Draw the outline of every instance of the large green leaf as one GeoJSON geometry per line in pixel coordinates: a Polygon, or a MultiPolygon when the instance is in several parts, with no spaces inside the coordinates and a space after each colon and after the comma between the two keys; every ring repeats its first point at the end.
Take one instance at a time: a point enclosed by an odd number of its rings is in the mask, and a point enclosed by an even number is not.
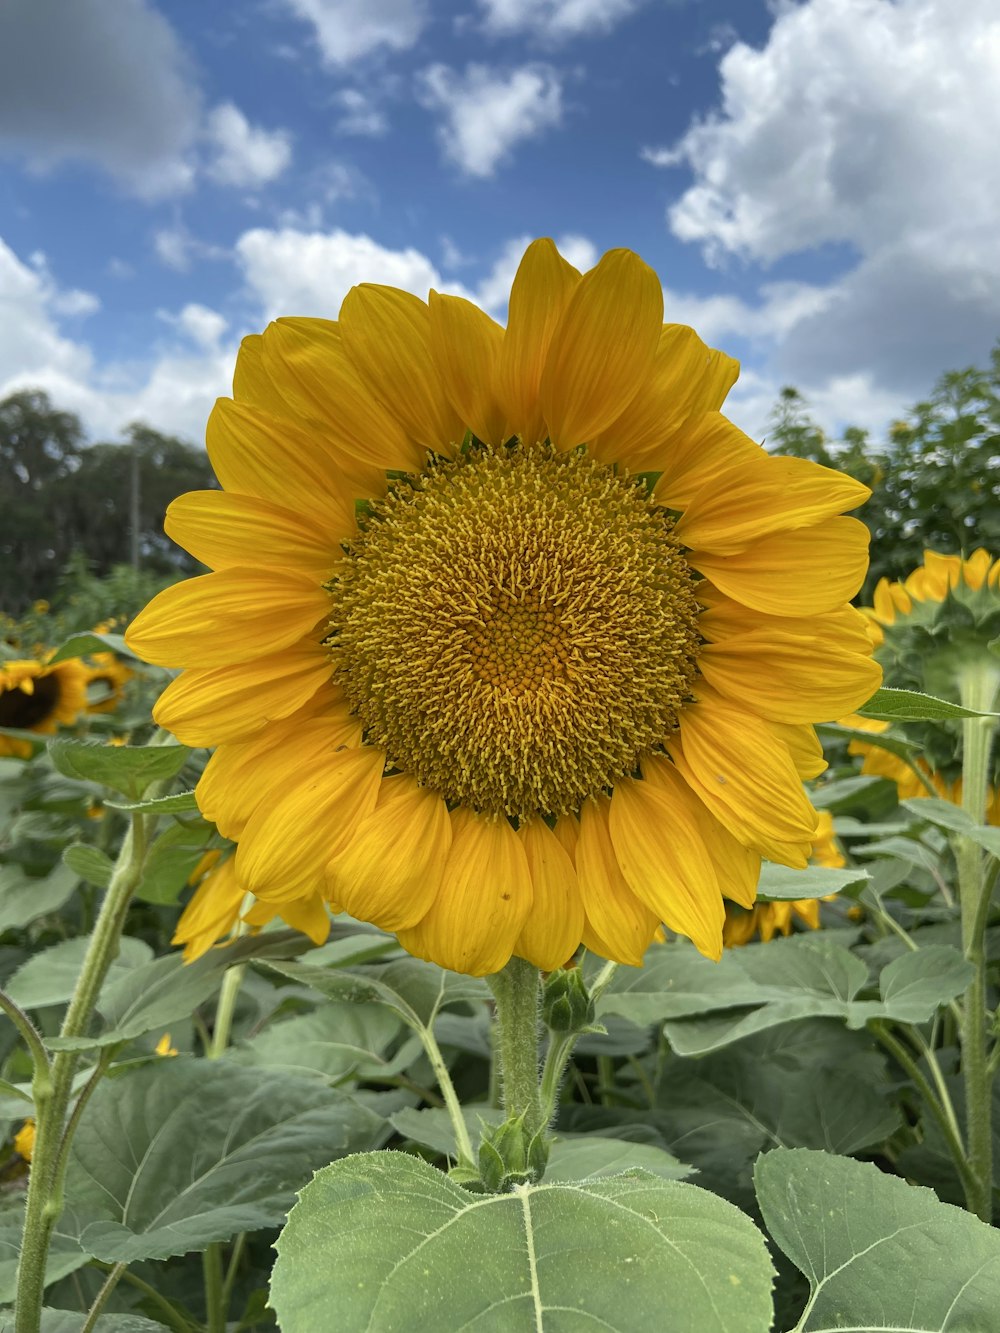
{"type": "Polygon", "coordinates": [[[819,1152],[795,1150],[772,1152],[760,1159],[754,1172],[758,1200],[766,1225],[777,1244],[810,1281],[810,1297],[794,1333],[827,1333],[831,1331],[892,1330],[897,1333],[990,1333],[997,1328],[1000,1305],[1000,1235],[969,1213],[938,1201],[930,1190],[913,1187],[871,1165],[819,1152]]]}
{"type": "Polygon", "coordinates": [[[70,636],[49,659],[51,663],[56,663],[90,653],[111,651],[134,659],[135,655],[128,647],[123,636],[110,633],[99,633],[95,631],[83,631],[70,636]]]}
{"type": "Polygon", "coordinates": [[[41,917],[57,911],[64,905],[79,883],[78,875],[65,864],[58,864],[44,877],[29,876],[17,865],[11,864],[0,867],[0,932],[22,928],[41,917]]]}
{"type": "MultiPolygon", "coordinates": [[[[83,960],[90,943],[89,937],[79,937],[60,942],[31,956],[8,981],[7,989],[12,999],[23,1008],[36,1008],[69,1002],[80,976],[83,960]]],[[[112,961],[105,983],[106,990],[151,959],[152,951],[145,942],[126,936],[121,939],[117,957],[112,961]]]]}
{"type": "Polygon", "coordinates": [[[919,692],[884,687],[879,689],[865,705],[857,711],[862,715],[873,719],[889,721],[937,721],[968,717],[998,716],[993,713],[976,711],[937,697],[919,692]]]}
{"type": "Polygon", "coordinates": [[[950,802],[927,797],[909,799],[902,803],[909,812],[948,831],[961,834],[1000,859],[1000,828],[977,824],[966,811],[950,802]]]}
{"type": "MultiPolygon", "coordinates": [[[[17,1270],[23,1234],[24,1195],[6,1193],[0,1201],[0,1305],[11,1303],[15,1298],[17,1270]]],[[[90,1256],[81,1249],[75,1238],[67,1234],[64,1220],[60,1220],[55,1229],[46,1262],[45,1285],[48,1286],[87,1264],[90,1256]]],[[[0,1314],[0,1330],[7,1333],[7,1328],[0,1314]]]]}
{"type": "Polygon", "coordinates": [[[237,1063],[284,1070],[301,1075],[321,1075],[329,1080],[341,1081],[352,1076],[362,1080],[392,1076],[413,1062],[419,1053],[419,1043],[396,1049],[396,1040],[402,1027],[399,1017],[380,1006],[331,1001],[322,1005],[313,1012],[270,1024],[261,1032],[235,1049],[230,1057],[237,1063]]]}
{"type": "Polygon", "coordinates": [[[212,1062],[179,1057],[155,1061],[103,1082],[91,1098],[74,1140],[66,1188],[67,1203],[82,1247],[96,1257],[111,1262],[166,1257],[204,1249],[210,1242],[281,1222],[298,1189],[331,1157],[371,1147],[378,1140],[382,1119],[346,1095],[317,1081],[261,1069],[243,1069],[227,1061],[212,1062]]]}
{"type": "Polygon", "coordinates": [[[797,870],[767,862],[763,862],[757,890],[759,898],[766,900],[800,900],[821,898],[841,892],[849,888],[863,886],[869,879],[868,871],[856,867],[840,869],[812,866],[797,870]]]}
{"type": "Polygon", "coordinates": [[[302,1192],[277,1243],[278,1257],[272,1278],[271,1301],[282,1327],[295,1333],[329,1333],[333,1310],[338,1330],[425,1329],[448,1333],[473,1327],[482,1333],[612,1330],[669,1329],[673,1333],[764,1333],[771,1325],[771,1266],[762,1237],[750,1220],[726,1202],[695,1187],[638,1172],[582,1184],[545,1184],[495,1196],[472,1195],[422,1160],[393,1152],[351,1157],[320,1171],[302,1192]]]}
{"type": "Polygon", "coordinates": [[[113,746],[97,743],[59,738],[49,743],[49,754],[56,769],[67,777],[97,782],[113,788],[131,798],[136,798],[154,782],[171,779],[180,771],[191,752],[189,748],[180,745],[138,746],[113,746]]]}

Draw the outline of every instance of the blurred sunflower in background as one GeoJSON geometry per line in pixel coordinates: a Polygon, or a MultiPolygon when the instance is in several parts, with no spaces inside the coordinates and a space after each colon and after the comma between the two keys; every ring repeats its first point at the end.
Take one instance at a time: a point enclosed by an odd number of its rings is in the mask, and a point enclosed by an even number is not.
{"type": "Polygon", "coordinates": [[[817,818],[801,783],[826,767],[812,725],[858,708],[880,684],[864,617],[849,606],[867,570],[868,529],[845,514],[868,498],[866,486],[805,459],[771,457],[719,413],[739,367],[684,326],[664,324],[661,282],[636,254],[613,250],[583,276],[545,239],[531,244],[513,282],[506,330],[465,299],[431,292],[428,303],[394,288],[364,285],[348,293],[337,321],[283,318],[241,345],[232,398],[219,401],[208,423],[208,451],[223,490],[184,495],[169,508],[166,532],[214,571],[160,593],[127,631],[129,647],[150,662],[185,669],[160,698],[154,717],[186,744],[217,747],[196,790],[202,813],[239,846],[228,873],[264,913],[326,903],[396,934],[408,952],[469,974],[496,972],[515,954],[550,970],[582,943],[603,956],[637,965],[662,922],[714,959],[721,956],[725,898],[752,906],[762,857],[803,868],[817,836],[817,818]]]}
{"type": "MultiPolygon", "coordinates": [[[[54,735],[60,726],[72,726],[87,707],[88,668],[77,658],[51,664],[42,660],[25,659],[0,661],[0,727],[54,735]]],[[[0,734],[0,756],[29,757],[32,751],[30,742],[0,734]]]]}
{"type": "MultiPolygon", "coordinates": [[[[986,697],[991,697],[994,711],[1000,687],[1000,662],[990,645],[1000,637],[1000,562],[983,548],[966,558],[925,550],[923,563],[901,582],[880,581],[873,594],[873,607],[863,609],[878,657],[891,684],[961,702],[964,677],[984,678],[986,697]]],[[[874,744],[856,738],[849,743],[850,754],[863,756],[862,773],[885,777],[897,784],[900,800],[931,795],[931,789],[941,798],[961,805],[962,740],[961,723],[955,722],[905,723],[905,736],[920,745],[920,753],[910,762],[874,744]]],[[[1000,825],[1000,753],[994,753],[985,813],[987,822],[1000,825]]],[[[879,735],[889,731],[889,723],[851,715],[840,720],[844,725],[879,735]]]]}

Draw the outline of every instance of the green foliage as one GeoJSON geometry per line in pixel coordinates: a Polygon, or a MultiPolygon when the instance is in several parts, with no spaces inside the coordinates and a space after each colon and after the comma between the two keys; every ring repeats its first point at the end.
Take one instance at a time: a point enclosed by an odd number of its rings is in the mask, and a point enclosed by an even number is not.
{"type": "Polygon", "coordinates": [[[297,1333],[327,1333],[332,1306],[344,1333],[357,1329],[422,1327],[448,1333],[473,1324],[487,1333],[510,1330],[602,1328],[625,1331],[667,1327],[679,1333],[763,1333],[771,1327],[771,1267],[762,1236],[738,1210],[697,1187],[633,1171],[605,1180],[523,1187],[508,1195],[471,1195],[426,1164],[400,1153],[350,1157],[320,1171],[302,1193],[279,1240],[270,1297],[282,1326],[297,1333]]]}
{"type": "Polygon", "coordinates": [[[829,440],[810,417],[805,399],[793,388],[784,389],[768,429],[767,447],[775,452],[791,454],[841,469],[873,488],[872,499],[857,513],[872,531],[871,566],[861,600],[870,603],[872,589],[882,576],[898,581],[921,563],[924,547],[950,554],[967,554],[979,546],[1000,553],[1000,474],[996,465],[1000,447],[1000,344],[992,352],[989,366],[951,371],[940,378],[928,398],[917,403],[903,420],[890,425],[885,441],[874,443],[858,428],[847,428],[839,441],[829,440]]]}

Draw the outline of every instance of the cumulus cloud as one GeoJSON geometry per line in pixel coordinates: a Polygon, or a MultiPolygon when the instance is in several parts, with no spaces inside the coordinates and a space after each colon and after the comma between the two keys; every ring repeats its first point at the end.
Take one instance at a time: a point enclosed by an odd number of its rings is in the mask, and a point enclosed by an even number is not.
{"type": "Polygon", "coordinates": [[[0,150],[25,160],[33,170],[45,171],[68,159],[87,162],[109,172],[128,191],[151,199],[189,189],[193,175],[189,154],[198,130],[199,97],[179,43],[167,22],[143,0],[5,0],[0,18],[0,150]]]}
{"type": "Polygon", "coordinates": [[[207,351],[217,350],[220,341],[228,326],[228,321],[221,313],[198,303],[189,303],[176,313],[165,311],[158,312],[160,317],[183,333],[197,346],[207,351]]]}
{"type": "Polygon", "coordinates": [[[241,111],[230,102],[215,107],[207,118],[205,132],[212,154],[205,170],[210,178],[222,185],[253,188],[264,185],[280,176],[290,164],[292,155],[290,134],[283,130],[269,130],[251,125],[241,111]]]}
{"type": "Polygon", "coordinates": [[[525,65],[504,73],[480,64],[468,64],[463,76],[440,62],[422,71],[418,92],[425,106],[443,116],[438,135],[447,155],[466,174],[478,177],[491,177],[517,143],[533,138],[560,124],[563,112],[561,79],[554,67],[544,64],[525,65]]]}
{"type": "Polygon", "coordinates": [[[480,7],[484,14],[487,29],[500,34],[530,31],[554,41],[592,32],[606,32],[638,7],[642,0],[480,0],[480,7]]]}
{"type": "Polygon", "coordinates": [[[285,0],[285,4],[296,16],[312,25],[318,46],[325,62],[334,66],[343,66],[382,48],[397,51],[409,49],[417,41],[426,20],[426,7],[422,0],[285,0]]]}
{"type": "Polygon", "coordinates": [[[852,257],[812,310],[804,308],[786,331],[775,360],[784,375],[820,384],[874,374],[876,385],[907,394],[921,392],[942,369],[983,358],[1000,325],[1000,252],[995,221],[1000,214],[1000,100],[1000,14],[993,0],[968,0],[958,7],[931,0],[811,0],[780,9],[765,46],[758,50],[737,42],[720,61],[722,108],[692,126],[677,144],[643,154],[658,165],[688,164],[696,179],[669,211],[670,227],[679,238],[700,243],[711,263],[733,255],[765,264],[825,245],[842,246],[852,257]]]}

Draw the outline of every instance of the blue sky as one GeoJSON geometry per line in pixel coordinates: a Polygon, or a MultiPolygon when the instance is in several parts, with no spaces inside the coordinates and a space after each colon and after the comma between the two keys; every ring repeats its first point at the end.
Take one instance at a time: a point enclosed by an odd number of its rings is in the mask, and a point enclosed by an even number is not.
{"type": "Polygon", "coordinates": [[[852,421],[878,429],[929,388],[941,370],[984,360],[1000,333],[1000,12],[994,0],[212,0],[5,0],[0,11],[0,394],[36,384],[81,417],[94,437],[115,438],[132,418],[198,441],[213,398],[227,392],[238,339],[280,313],[334,316],[353,282],[387,281],[425,295],[430,286],[469,294],[502,320],[511,277],[528,238],[550,234],[581,267],[614,245],[636,248],[664,280],[667,318],[694,325],[706,340],[742,358],[744,372],[728,409],[735,421],[759,439],[780,385],[797,383],[828,428],[852,421]]]}

